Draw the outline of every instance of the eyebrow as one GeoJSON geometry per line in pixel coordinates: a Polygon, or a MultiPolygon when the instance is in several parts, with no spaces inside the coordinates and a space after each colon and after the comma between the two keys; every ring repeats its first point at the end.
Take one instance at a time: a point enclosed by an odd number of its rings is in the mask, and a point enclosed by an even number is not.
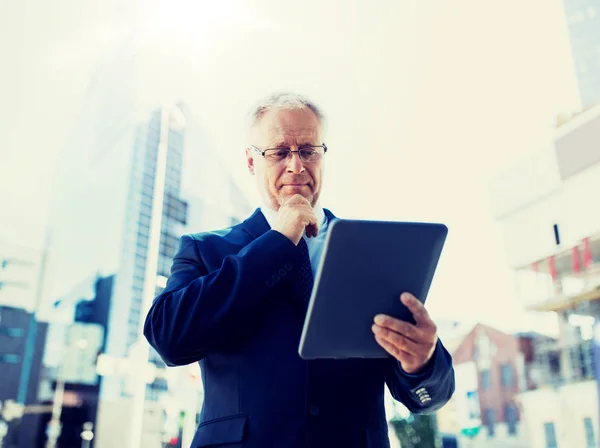
{"type": "MultiPolygon", "coordinates": [[[[291,146],[283,141],[279,141],[276,143],[269,147],[272,148],[288,148],[291,146]]],[[[319,145],[318,144],[311,142],[308,141],[300,143],[296,146],[300,147],[311,146],[319,145]]]]}

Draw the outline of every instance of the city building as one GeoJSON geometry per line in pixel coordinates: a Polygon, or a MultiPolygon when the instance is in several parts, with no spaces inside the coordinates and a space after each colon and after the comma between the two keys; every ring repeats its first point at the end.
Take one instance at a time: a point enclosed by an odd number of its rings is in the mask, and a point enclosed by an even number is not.
{"type": "Polygon", "coordinates": [[[571,50],[582,108],[586,109],[600,103],[600,0],[563,0],[570,42],[571,50]]]}
{"type": "MultiPolygon", "coordinates": [[[[27,406],[36,404],[42,371],[42,361],[44,349],[46,342],[47,324],[33,319],[31,313],[21,308],[0,305],[0,404],[7,407],[12,403],[20,403],[27,406]],[[26,361],[26,347],[31,330],[34,332],[29,362],[26,361]],[[24,401],[19,400],[19,394],[22,388],[26,392],[24,401]],[[27,378],[23,375],[28,372],[27,378]]],[[[4,446],[26,447],[35,446],[32,442],[32,435],[39,424],[39,415],[32,412],[23,415],[18,421],[21,430],[16,432],[16,426],[3,422],[3,418],[0,414],[2,426],[6,425],[7,432],[4,446]]]]}
{"type": "MultiPolygon", "coordinates": [[[[69,204],[76,208],[67,216],[82,213],[64,227],[54,225],[55,241],[63,241],[53,247],[60,252],[61,261],[54,258],[53,271],[65,270],[75,263],[80,280],[59,300],[64,304],[77,304],[73,310],[75,320],[101,324],[106,331],[106,340],[101,352],[114,360],[127,360],[138,343],[146,344],[141,335],[148,275],[147,268],[150,252],[153,209],[156,205],[155,196],[159,146],[165,143],[167,150],[162,198],[156,279],[151,294],[155,295],[166,282],[181,234],[231,226],[245,218],[251,211],[241,192],[218,160],[207,151],[201,156],[183,154],[201,147],[193,125],[193,116],[185,105],[179,104],[154,110],[134,130],[130,150],[119,148],[121,161],[113,160],[108,166],[100,163],[93,167],[105,174],[95,173],[90,176],[103,181],[89,187],[85,195],[81,195],[82,189],[73,189],[68,197],[76,196],[69,204]],[[114,273],[105,289],[111,300],[86,302],[78,301],[93,271],[102,274],[114,273]],[[183,184],[189,189],[184,199],[183,184]],[[92,242],[88,230],[98,239],[92,242]],[[129,170],[128,174],[119,164],[124,164],[129,170]],[[189,163],[195,156],[198,164],[189,163]],[[124,152],[132,159],[127,162],[124,152]]],[[[127,424],[133,404],[132,377],[121,374],[111,374],[103,377],[100,386],[97,434],[97,442],[109,446],[126,437],[131,425],[127,424]]],[[[163,438],[165,400],[170,395],[163,363],[155,352],[151,351],[148,359],[159,371],[146,389],[146,413],[142,442],[145,446],[163,438]]]]}
{"type": "Polygon", "coordinates": [[[42,274],[42,269],[43,251],[39,249],[29,247],[25,247],[0,239],[0,305],[21,308],[31,312],[36,308],[42,274]]]}
{"type": "Polygon", "coordinates": [[[38,425],[33,429],[37,434],[38,445],[43,445],[47,439],[46,433],[51,420],[51,410],[55,402],[60,403],[60,417],[61,429],[58,439],[59,446],[69,446],[80,445],[82,428],[86,424],[91,425],[92,431],[96,423],[102,377],[98,375],[96,366],[98,355],[105,351],[108,331],[108,320],[115,276],[99,277],[92,281],[86,291],[81,284],[75,289],[85,295],[75,302],[57,301],[54,307],[55,312],[49,327],[45,350],[40,356],[44,365],[40,379],[40,386],[37,398],[40,408],[38,425]]]}
{"type": "Polygon", "coordinates": [[[456,391],[450,402],[436,414],[439,432],[460,435],[463,442],[475,447],[528,447],[526,436],[521,426],[518,407],[515,399],[523,384],[524,358],[521,352],[519,338],[482,324],[469,325],[459,324],[453,330],[440,333],[448,350],[452,354],[456,379],[456,391]]]}
{"type": "Polygon", "coordinates": [[[156,295],[165,284],[181,234],[227,227],[240,221],[252,213],[247,199],[223,164],[218,149],[211,145],[189,106],[182,102],[164,101],[172,92],[156,92],[142,82],[140,52],[132,45],[124,44],[101,61],[95,71],[61,160],[53,194],[49,259],[49,284],[46,303],[60,300],[66,315],[100,319],[95,313],[107,313],[105,345],[103,351],[95,443],[102,446],[134,446],[136,434],[142,434],[140,446],[159,446],[165,436],[165,408],[172,407],[165,365],[154,351],[132,364],[132,359],[148,345],[140,332],[149,298],[156,295]],[[110,307],[100,309],[91,304],[79,303],[80,297],[90,297],[90,286],[96,277],[112,277],[110,307]],[[136,381],[141,372],[146,372],[143,429],[134,424],[138,400],[136,381]]]}
{"type": "Polygon", "coordinates": [[[494,180],[491,186],[491,197],[496,218],[502,230],[508,264],[515,272],[517,288],[525,310],[530,313],[533,333],[524,334],[521,340],[529,358],[527,389],[517,397],[532,448],[563,446],[596,446],[598,438],[598,390],[596,374],[599,364],[594,355],[598,347],[594,335],[600,313],[600,208],[596,206],[596,197],[600,187],[600,105],[581,113],[557,128],[553,143],[512,167],[494,180]]]}

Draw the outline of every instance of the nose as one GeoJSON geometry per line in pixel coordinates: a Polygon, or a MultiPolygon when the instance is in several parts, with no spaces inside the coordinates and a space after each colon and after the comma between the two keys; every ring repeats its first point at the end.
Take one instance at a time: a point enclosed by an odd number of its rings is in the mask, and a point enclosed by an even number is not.
{"type": "Polygon", "coordinates": [[[289,157],[287,164],[287,170],[289,173],[298,174],[302,173],[305,169],[302,161],[300,158],[299,153],[295,152],[292,152],[289,157]]]}

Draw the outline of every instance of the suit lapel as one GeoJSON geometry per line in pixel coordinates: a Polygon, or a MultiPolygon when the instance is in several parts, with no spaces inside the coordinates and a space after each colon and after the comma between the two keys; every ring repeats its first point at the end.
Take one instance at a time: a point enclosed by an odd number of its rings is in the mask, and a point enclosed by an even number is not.
{"type": "Polygon", "coordinates": [[[266,219],[258,207],[254,213],[241,224],[243,229],[250,234],[253,239],[257,239],[271,229],[266,219]]]}

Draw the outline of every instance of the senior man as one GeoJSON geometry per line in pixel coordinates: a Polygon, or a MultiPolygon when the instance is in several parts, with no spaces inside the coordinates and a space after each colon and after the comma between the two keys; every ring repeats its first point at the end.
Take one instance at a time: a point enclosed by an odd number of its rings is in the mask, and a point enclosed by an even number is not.
{"type": "Polygon", "coordinates": [[[261,101],[253,112],[246,157],[248,170],[256,179],[264,204],[242,223],[224,230],[182,236],[165,289],[155,300],[146,319],[144,333],[150,343],[170,367],[200,362],[205,394],[200,423],[191,447],[218,446],[255,448],[356,447],[389,448],[383,390],[387,383],[392,396],[414,413],[428,413],[437,410],[449,400],[454,390],[454,374],[450,356],[437,337],[436,326],[421,303],[406,292],[399,298],[411,311],[415,319],[414,325],[386,316],[374,316],[373,336],[389,354],[389,358],[305,361],[298,356],[298,346],[312,286],[328,227],[336,217],[320,205],[319,199],[324,177],[324,161],[328,149],[323,139],[323,114],[315,104],[299,95],[286,93],[273,95],[261,101]]]}

